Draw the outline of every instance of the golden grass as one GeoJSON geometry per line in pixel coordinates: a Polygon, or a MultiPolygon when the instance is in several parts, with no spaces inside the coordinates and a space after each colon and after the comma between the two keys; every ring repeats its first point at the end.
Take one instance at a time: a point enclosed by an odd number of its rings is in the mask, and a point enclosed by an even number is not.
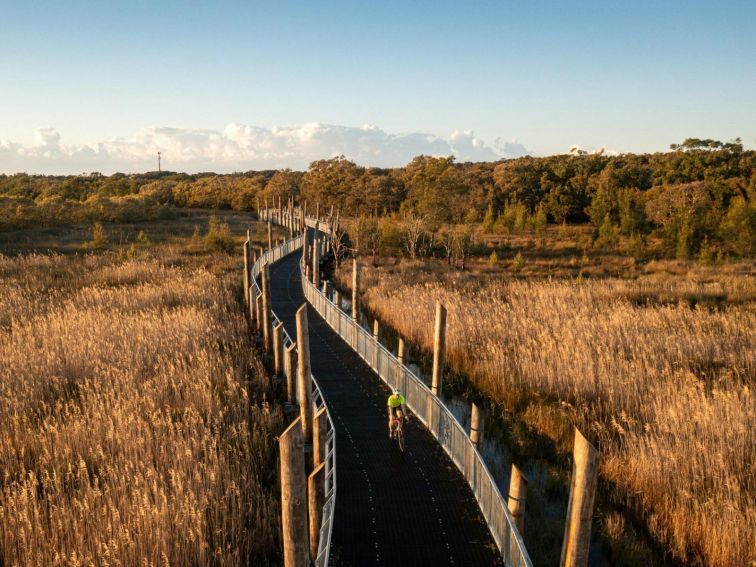
{"type": "Polygon", "coordinates": [[[0,256],[0,455],[2,498],[0,502],[0,563],[11,565],[173,565],[196,564],[233,565],[264,562],[279,553],[279,506],[273,484],[275,457],[273,435],[281,429],[282,417],[263,401],[266,390],[263,368],[251,353],[245,321],[228,285],[208,271],[165,267],[153,259],[116,264],[111,256],[66,257],[57,255],[30,255],[13,258],[0,256]]]}
{"type": "MultiPolygon", "coordinates": [[[[662,278],[637,281],[606,280],[580,284],[569,281],[489,281],[484,284],[438,273],[419,275],[420,283],[411,283],[420,268],[381,270],[367,268],[363,298],[371,310],[418,346],[431,349],[435,299],[447,306],[447,364],[467,375],[484,394],[511,410],[515,407],[543,433],[553,431],[539,409],[544,403],[557,405],[564,420],[580,427],[599,445],[602,452],[601,478],[621,502],[644,518],[651,533],[683,562],[696,556],[711,566],[745,565],[756,558],[753,528],[756,523],[756,407],[752,392],[756,370],[756,310],[752,302],[712,309],[689,308],[691,297],[733,295],[744,301],[754,296],[754,278],[718,282],[674,281],[662,278]]],[[[554,438],[566,449],[569,442],[567,425],[554,438]]]]}

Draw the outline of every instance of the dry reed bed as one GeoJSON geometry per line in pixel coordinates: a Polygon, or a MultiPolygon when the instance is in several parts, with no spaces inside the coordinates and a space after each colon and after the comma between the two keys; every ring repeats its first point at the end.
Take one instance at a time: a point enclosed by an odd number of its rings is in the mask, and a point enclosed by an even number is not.
{"type": "MultiPolygon", "coordinates": [[[[411,283],[411,274],[370,269],[365,278],[364,300],[375,313],[416,344],[431,349],[435,299],[448,308],[447,361],[454,368],[467,374],[482,392],[504,406],[528,406],[522,412],[531,425],[554,438],[554,402],[560,401],[558,415],[586,430],[602,449],[602,479],[612,485],[618,498],[644,517],[651,532],[681,560],[697,556],[711,566],[745,565],[756,558],[756,544],[752,531],[756,521],[756,407],[752,393],[756,371],[756,311],[752,303],[718,310],[692,309],[686,304],[638,304],[637,298],[685,298],[707,289],[726,293],[728,284],[708,284],[606,280],[584,284],[561,282],[494,281],[481,285],[450,276],[451,281],[411,283]]],[[[754,296],[754,280],[732,283],[740,296],[754,296]]],[[[569,443],[562,425],[560,443],[569,443]]]]}
{"type": "Polygon", "coordinates": [[[164,268],[156,262],[132,262],[118,266],[103,258],[36,257],[0,258],[3,289],[0,311],[0,466],[3,472],[0,508],[0,563],[24,565],[123,565],[246,564],[278,553],[278,505],[270,476],[275,459],[272,437],[281,427],[281,417],[264,403],[248,404],[247,369],[253,368],[252,395],[262,398],[264,391],[263,369],[251,355],[245,336],[245,323],[226,285],[207,272],[164,268]],[[60,280],[61,286],[50,290],[45,274],[60,280]]]}

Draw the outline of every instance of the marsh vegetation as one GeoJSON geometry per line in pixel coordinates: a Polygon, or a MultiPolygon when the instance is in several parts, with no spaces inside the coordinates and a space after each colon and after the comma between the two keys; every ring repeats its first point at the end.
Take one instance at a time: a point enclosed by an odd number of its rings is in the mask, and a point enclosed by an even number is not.
{"type": "MultiPolygon", "coordinates": [[[[280,556],[280,528],[274,436],[282,429],[283,415],[272,399],[265,370],[250,343],[248,329],[239,300],[241,285],[238,256],[219,251],[211,230],[226,232],[222,225],[246,223],[238,217],[208,223],[208,216],[173,225],[110,226],[94,235],[100,239],[96,252],[91,252],[92,234],[73,232],[59,242],[68,253],[28,253],[0,256],[0,465],[0,563],[11,565],[88,565],[93,564],[158,565],[211,564],[216,565],[267,564],[280,556]],[[117,232],[134,236],[118,245],[117,232]],[[193,239],[195,224],[202,227],[193,239]]],[[[26,233],[28,243],[43,242],[50,235],[26,233]]]]}
{"type": "MultiPolygon", "coordinates": [[[[368,308],[419,349],[431,350],[435,300],[447,306],[447,364],[469,382],[523,438],[547,438],[564,460],[570,452],[572,425],[580,427],[601,449],[600,489],[614,505],[630,514],[608,513],[600,525],[616,556],[628,551],[625,516],[637,520],[672,560],[722,566],[746,564],[756,553],[750,527],[756,523],[756,484],[753,474],[753,456],[756,452],[756,407],[752,392],[756,375],[756,285],[748,263],[720,270],[692,267],[685,277],[659,271],[634,280],[612,278],[591,280],[528,278],[451,270],[441,262],[402,262],[365,268],[362,295],[368,308]]],[[[345,287],[351,282],[348,270],[339,272],[345,287]]],[[[637,565],[638,555],[630,555],[625,563],[637,565]]]]}

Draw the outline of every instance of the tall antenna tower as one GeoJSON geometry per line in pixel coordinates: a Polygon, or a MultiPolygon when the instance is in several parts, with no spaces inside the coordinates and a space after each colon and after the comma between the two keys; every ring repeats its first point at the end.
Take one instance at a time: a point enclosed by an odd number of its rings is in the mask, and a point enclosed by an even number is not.
{"type": "Polygon", "coordinates": [[[161,170],[161,156],[162,152],[158,151],[157,153],[158,157],[158,172],[162,171],[161,170]]]}

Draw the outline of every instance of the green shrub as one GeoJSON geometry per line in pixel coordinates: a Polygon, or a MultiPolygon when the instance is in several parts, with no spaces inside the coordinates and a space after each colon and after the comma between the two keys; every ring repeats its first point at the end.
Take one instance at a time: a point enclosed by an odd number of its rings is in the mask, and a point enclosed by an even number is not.
{"type": "Polygon", "coordinates": [[[232,254],[236,246],[229,225],[225,223],[221,223],[216,215],[212,215],[209,221],[208,231],[204,238],[204,242],[207,249],[211,251],[221,251],[232,254]]]}
{"type": "Polygon", "coordinates": [[[108,239],[105,230],[101,222],[96,222],[92,228],[92,240],[87,246],[94,249],[100,249],[106,246],[108,239]]]}
{"type": "Polygon", "coordinates": [[[518,252],[512,262],[512,267],[513,271],[517,272],[521,271],[524,266],[524,259],[521,253],[522,252],[518,252]]]}
{"type": "Polygon", "coordinates": [[[594,244],[597,249],[604,250],[615,250],[619,242],[619,230],[612,222],[609,214],[607,213],[598,231],[598,235],[594,244]]]}

